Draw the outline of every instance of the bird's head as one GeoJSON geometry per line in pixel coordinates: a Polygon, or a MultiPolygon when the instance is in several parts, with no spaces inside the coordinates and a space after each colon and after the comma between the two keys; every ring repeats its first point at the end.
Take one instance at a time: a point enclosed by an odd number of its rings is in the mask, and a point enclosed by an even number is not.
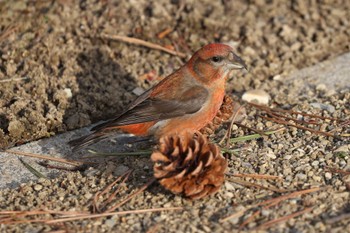
{"type": "Polygon", "coordinates": [[[225,44],[215,43],[214,44],[210,44],[203,47],[194,54],[188,63],[190,69],[195,75],[198,79],[206,83],[208,82],[212,82],[218,79],[226,78],[232,70],[239,69],[247,68],[245,62],[238,56],[234,53],[233,48],[225,44]]]}

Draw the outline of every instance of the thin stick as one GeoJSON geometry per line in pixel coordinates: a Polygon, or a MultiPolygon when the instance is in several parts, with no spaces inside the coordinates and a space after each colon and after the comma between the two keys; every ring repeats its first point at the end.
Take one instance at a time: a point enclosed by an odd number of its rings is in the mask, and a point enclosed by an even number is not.
{"type": "Polygon", "coordinates": [[[322,131],[315,130],[307,127],[296,124],[293,124],[287,121],[283,120],[279,120],[275,118],[272,118],[260,115],[260,117],[261,117],[268,120],[273,121],[279,124],[283,124],[286,125],[300,129],[312,132],[312,133],[319,134],[321,135],[334,137],[335,135],[331,133],[322,131]]]}
{"type": "Polygon", "coordinates": [[[316,188],[311,188],[306,190],[296,191],[289,194],[287,194],[271,199],[265,201],[259,204],[262,205],[269,205],[269,207],[276,205],[282,201],[296,197],[301,195],[310,193],[318,191],[322,189],[321,187],[314,187],[316,188]]]}
{"type": "Polygon", "coordinates": [[[255,229],[255,230],[259,230],[264,229],[271,226],[276,224],[279,223],[286,221],[290,219],[301,215],[307,212],[309,212],[314,208],[312,207],[308,207],[310,208],[306,208],[300,211],[294,212],[296,213],[291,214],[275,219],[266,222],[262,224],[256,228],[255,229]]]}
{"type": "Polygon", "coordinates": [[[152,212],[168,211],[177,210],[183,210],[183,208],[181,207],[171,207],[169,208],[157,208],[149,209],[133,210],[114,212],[109,212],[98,214],[94,214],[82,216],[68,218],[58,219],[46,221],[47,224],[53,224],[63,222],[79,220],[95,218],[117,215],[136,214],[152,212]]]}
{"type": "Polygon", "coordinates": [[[118,35],[114,35],[102,34],[100,37],[103,39],[107,39],[111,40],[120,41],[132,44],[143,46],[149,48],[159,50],[168,53],[172,55],[178,56],[182,58],[186,58],[187,57],[186,54],[172,50],[171,50],[160,45],[156,44],[150,42],[135,38],[131,37],[122,36],[118,35]]]}
{"type": "Polygon", "coordinates": [[[152,179],[139,189],[139,190],[132,194],[128,197],[122,201],[116,204],[111,207],[106,211],[104,212],[107,213],[113,212],[113,211],[126,203],[136,196],[141,193],[149,187],[155,180],[155,178],[152,178],[152,179]]]}
{"type": "Polygon", "coordinates": [[[239,226],[239,230],[242,230],[245,226],[251,222],[252,222],[253,219],[261,213],[261,210],[258,210],[256,211],[248,218],[239,226]]]}
{"type": "Polygon", "coordinates": [[[271,111],[283,112],[293,114],[297,114],[305,116],[309,116],[309,117],[321,119],[326,120],[341,121],[343,120],[335,118],[329,117],[325,117],[317,115],[300,112],[291,110],[286,110],[278,108],[271,108],[261,105],[253,103],[249,103],[247,104],[260,109],[272,112],[271,111]]]}
{"type": "Polygon", "coordinates": [[[13,78],[1,79],[0,82],[1,83],[11,82],[16,81],[28,80],[30,78],[28,77],[22,77],[18,78],[13,78]]]}
{"type": "Polygon", "coordinates": [[[269,190],[275,192],[282,193],[286,192],[290,192],[290,190],[280,189],[273,187],[269,187],[258,184],[253,183],[237,179],[229,178],[228,180],[241,185],[245,186],[258,188],[263,189],[269,190]]]}
{"type": "Polygon", "coordinates": [[[94,212],[99,211],[97,212],[101,212],[100,210],[101,208],[99,207],[97,202],[98,202],[99,197],[103,195],[109,191],[110,190],[111,190],[114,185],[121,180],[124,176],[128,177],[128,176],[132,171],[133,170],[128,170],[128,171],[121,175],[117,177],[117,179],[110,184],[101,192],[97,192],[94,197],[92,201],[93,209],[94,212]]]}
{"type": "Polygon", "coordinates": [[[235,177],[246,177],[256,179],[283,179],[282,177],[272,175],[260,174],[248,174],[243,173],[239,174],[228,174],[235,177]]]}
{"type": "Polygon", "coordinates": [[[6,153],[14,154],[24,156],[47,160],[54,161],[67,164],[76,166],[81,165],[85,164],[84,163],[77,161],[69,160],[61,158],[56,158],[51,156],[47,156],[39,154],[29,153],[31,152],[25,152],[10,150],[5,150],[6,153]]]}
{"type": "Polygon", "coordinates": [[[101,208],[105,208],[107,204],[109,204],[115,197],[120,191],[122,186],[120,185],[126,182],[125,181],[129,178],[129,177],[132,171],[131,171],[127,173],[122,181],[118,186],[119,187],[115,190],[116,191],[112,193],[107,200],[103,203],[103,207],[101,208]]]}

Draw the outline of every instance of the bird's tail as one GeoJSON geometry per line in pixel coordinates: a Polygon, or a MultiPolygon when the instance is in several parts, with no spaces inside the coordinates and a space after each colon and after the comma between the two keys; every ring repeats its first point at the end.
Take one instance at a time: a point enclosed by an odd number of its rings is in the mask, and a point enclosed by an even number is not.
{"type": "Polygon", "coordinates": [[[74,152],[82,149],[85,147],[98,142],[105,139],[109,137],[112,132],[101,131],[97,131],[88,135],[69,141],[68,144],[72,147],[72,151],[74,152]]]}

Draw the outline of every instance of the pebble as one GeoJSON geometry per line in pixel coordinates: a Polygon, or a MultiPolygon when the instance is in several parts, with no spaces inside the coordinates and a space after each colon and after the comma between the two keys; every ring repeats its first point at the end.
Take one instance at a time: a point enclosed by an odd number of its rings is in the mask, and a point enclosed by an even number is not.
{"type": "Polygon", "coordinates": [[[133,91],[133,95],[134,94],[138,96],[139,96],[145,92],[145,90],[144,89],[140,87],[135,87],[137,88],[133,89],[132,93],[133,91]]]}
{"type": "Polygon", "coordinates": [[[64,91],[68,99],[69,99],[73,96],[72,91],[70,88],[66,88],[62,91],[64,91]]]}
{"type": "Polygon", "coordinates": [[[315,108],[322,109],[320,110],[325,110],[331,113],[333,113],[335,111],[335,107],[331,105],[327,104],[320,103],[314,102],[309,104],[311,105],[310,106],[314,107],[315,108]]]}
{"type": "Polygon", "coordinates": [[[244,93],[242,97],[242,101],[243,100],[247,102],[252,102],[260,104],[267,105],[269,102],[271,98],[269,94],[263,90],[256,89],[254,90],[250,90],[244,93]]]}
{"type": "Polygon", "coordinates": [[[332,179],[332,174],[330,172],[326,172],[325,175],[326,180],[328,180],[332,179]]]}
{"type": "Polygon", "coordinates": [[[39,184],[37,184],[34,186],[34,190],[38,191],[42,190],[43,186],[39,184]]]}
{"type": "Polygon", "coordinates": [[[114,174],[118,176],[122,175],[129,170],[129,167],[128,167],[124,165],[120,165],[115,169],[114,174]]]}

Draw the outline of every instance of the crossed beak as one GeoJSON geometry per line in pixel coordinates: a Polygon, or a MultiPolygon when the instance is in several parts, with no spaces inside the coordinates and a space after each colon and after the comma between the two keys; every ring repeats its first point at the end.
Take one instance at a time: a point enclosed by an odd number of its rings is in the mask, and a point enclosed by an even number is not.
{"type": "Polygon", "coordinates": [[[242,59],[234,53],[232,52],[230,52],[229,57],[228,56],[230,63],[228,64],[231,69],[243,69],[243,68],[247,70],[248,71],[246,64],[243,59],[242,59]]]}

